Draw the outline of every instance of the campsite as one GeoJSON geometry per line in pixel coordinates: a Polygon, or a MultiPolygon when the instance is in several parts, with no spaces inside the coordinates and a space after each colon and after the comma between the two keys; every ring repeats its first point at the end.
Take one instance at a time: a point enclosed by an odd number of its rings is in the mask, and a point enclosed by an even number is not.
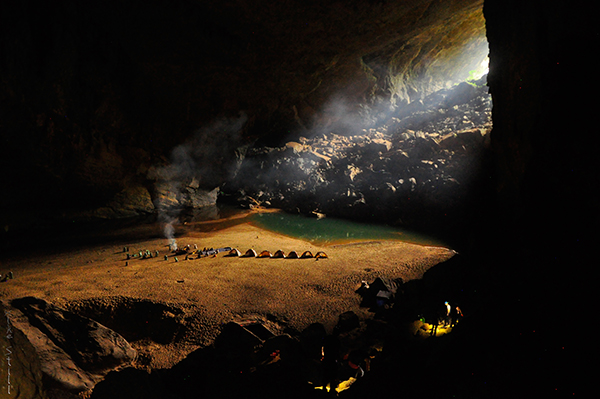
{"type": "Polygon", "coordinates": [[[301,332],[313,323],[321,323],[329,334],[339,321],[339,315],[352,310],[362,321],[374,317],[368,308],[361,307],[361,297],[356,292],[363,280],[372,281],[378,277],[401,278],[404,282],[421,278],[429,268],[454,256],[455,252],[447,248],[410,244],[393,240],[359,241],[322,246],[268,231],[246,223],[210,232],[197,232],[190,226],[180,226],[177,237],[178,247],[219,248],[233,248],[210,256],[179,256],[177,262],[166,240],[150,231],[136,235],[135,239],[126,240],[117,231],[113,232],[114,240],[107,239],[96,245],[46,248],[33,253],[13,252],[2,266],[14,272],[14,279],[0,285],[0,293],[6,302],[14,298],[36,297],[61,308],[99,321],[123,336],[138,353],[133,368],[143,370],[166,370],[180,363],[192,352],[212,345],[225,324],[235,320],[268,320],[274,333],[301,332]],[[127,257],[123,247],[134,253],[147,250],[153,257],[127,257]],[[274,255],[269,258],[259,258],[259,254],[266,248],[274,255]],[[256,256],[242,256],[247,248],[255,248],[256,256]],[[227,256],[236,247],[241,256],[227,256]],[[297,259],[290,259],[289,253],[296,253],[297,259]],[[280,250],[286,257],[274,256],[280,250]],[[135,316],[135,308],[144,314],[135,316]]]}

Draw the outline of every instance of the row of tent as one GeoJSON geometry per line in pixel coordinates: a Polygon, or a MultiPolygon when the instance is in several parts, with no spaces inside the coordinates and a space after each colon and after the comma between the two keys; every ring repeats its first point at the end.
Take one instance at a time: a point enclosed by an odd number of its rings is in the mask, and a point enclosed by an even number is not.
{"type": "Polygon", "coordinates": [[[305,251],[300,255],[295,251],[291,251],[286,255],[282,250],[278,250],[273,254],[267,250],[258,253],[253,249],[249,249],[243,254],[237,249],[233,247],[226,256],[235,257],[243,257],[266,258],[277,258],[298,259],[317,258],[315,259],[324,258],[328,258],[327,253],[320,251],[313,255],[311,251],[305,251]]]}

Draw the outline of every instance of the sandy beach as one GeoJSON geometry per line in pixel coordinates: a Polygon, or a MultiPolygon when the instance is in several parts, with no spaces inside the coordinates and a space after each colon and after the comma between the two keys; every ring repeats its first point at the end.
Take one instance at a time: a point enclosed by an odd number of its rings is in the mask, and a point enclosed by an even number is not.
{"type": "Polygon", "coordinates": [[[213,257],[179,256],[177,262],[165,238],[151,238],[107,243],[32,255],[20,254],[2,262],[0,273],[13,272],[14,278],[0,284],[0,296],[4,301],[27,296],[35,296],[105,323],[128,339],[141,355],[139,367],[170,368],[192,351],[213,341],[223,324],[233,320],[254,318],[268,324],[275,333],[289,329],[300,331],[313,322],[323,323],[328,330],[332,329],[341,313],[352,310],[362,318],[372,317],[367,310],[359,307],[360,298],[355,292],[362,280],[371,281],[379,276],[401,278],[405,281],[419,278],[431,267],[452,257],[455,253],[449,248],[417,245],[391,240],[345,242],[322,246],[271,232],[244,222],[224,229],[207,232],[195,231],[192,226],[182,226],[178,231],[177,242],[180,248],[187,245],[208,248],[234,247],[243,253],[251,248],[258,252],[269,251],[326,252],[327,259],[287,259],[228,257],[225,251],[213,257]],[[167,338],[154,339],[154,333],[144,326],[144,313],[148,313],[156,329],[170,328],[167,338]],[[146,249],[159,255],[148,259],[126,259],[125,246],[132,255],[146,249]],[[116,317],[132,313],[137,312],[137,317],[116,317]]]}

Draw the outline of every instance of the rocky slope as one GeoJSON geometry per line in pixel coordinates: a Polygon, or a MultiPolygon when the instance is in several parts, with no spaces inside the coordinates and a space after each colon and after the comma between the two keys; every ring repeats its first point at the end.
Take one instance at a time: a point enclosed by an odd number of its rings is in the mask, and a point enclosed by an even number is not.
{"type": "Polygon", "coordinates": [[[491,100],[483,77],[478,82],[462,83],[452,88],[438,91],[413,104],[412,109],[391,116],[387,123],[355,135],[346,135],[333,133],[319,134],[309,138],[303,137],[279,147],[253,147],[247,151],[234,180],[223,188],[228,195],[246,206],[270,206],[321,217],[326,215],[399,224],[422,228],[457,224],[479,202],[477,185],[483,185],[490,172],[485,167],[485,155],[489,145],[491,125],[491,100]]]}

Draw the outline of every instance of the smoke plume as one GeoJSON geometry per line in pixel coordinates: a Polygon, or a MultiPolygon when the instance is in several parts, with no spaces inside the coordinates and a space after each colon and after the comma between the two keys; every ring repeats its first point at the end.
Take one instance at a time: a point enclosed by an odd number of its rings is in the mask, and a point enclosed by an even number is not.
{"type": "Polygon", "coordinates": [[[194,209],[215,205],[220,185],[232,174],[236,161],[236,149],[241,146],[241,132],[247,120],[246,114],[241,114],[238,118],[221,119],[204,128],[199,129],[185,142],[173,148],[168,164],[152,168],[148,175],[155,183],[155,198],[154,203],[158,213],[158,220],[163,226],[163,231],[173,250],[177,248],[175,237],[175,226],[180,223],[180,215],[183,209],[194,209]]]}

